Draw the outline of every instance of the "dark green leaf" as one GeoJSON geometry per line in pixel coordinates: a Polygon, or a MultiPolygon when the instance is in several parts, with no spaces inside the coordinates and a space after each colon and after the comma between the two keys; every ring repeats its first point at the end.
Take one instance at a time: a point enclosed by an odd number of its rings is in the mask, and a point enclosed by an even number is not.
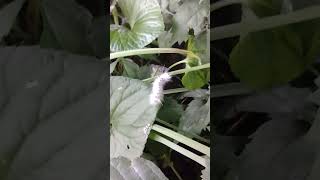
{"type": "Polygon", "coordinates": [[[7,35],[11,29],[12,25],[13,25],[20,10],[25,1],[26,0],[15,0],[8,4],[3,7],[0,11],[0,40],[2,40],[3,36],[7,35]]]}
{"type": "Polygon", "coordinates": [[[302,45],[299,36],[289,28],[279,28],[271,31],[264,31],[252,33],[249,34],[242,39],[240,41],[233,50],[230,55],[230,63],[232,70],[240,80],[254,88],[264,88],[284,84],[300,75],[312,61],[312,60],[304,58],[302,45]]]}
{"type": "Polygon", "coordinates": [[[42,40],[40,45],[44,47],[51,47],[56,48],[58,44],[60,47],[73,53],[88,54],[92,54],[92,50],[89,44],[88,40],[88,36],[89,29],[92,25],[92,16],[88,10],[78,4],[73,0],[60,1],[46,0],[42,1],[42,12],[44,19],[45,28],[41,38],[42,40]],[[49,37],[53,35],[55,37],[49,37]],[[56,40],[58,42],[53,42],[56,40]]]}
{"type": "MultiPolygon", "coordinates": [[[[33,46],[31,47],[8,47],[0,49],[0,71],[1,75],[0,84],[0,162],[5,162],[8,167],[8,178],[13,180],[24,179],[40,180],[47,179],[69,179],[90,180],[95,178],[102,168],[106,157],[105,148],[107,144],[105,130],[107,115],[107,83],[106,74],[108,66],[103,62],[95,58],[76,55],[50,50],[44,50],[33,46]],[[9,157],[13,154],[13,158],[9,157]]],[[[0,173],[6,168],[1,166],[0,173]]]]}

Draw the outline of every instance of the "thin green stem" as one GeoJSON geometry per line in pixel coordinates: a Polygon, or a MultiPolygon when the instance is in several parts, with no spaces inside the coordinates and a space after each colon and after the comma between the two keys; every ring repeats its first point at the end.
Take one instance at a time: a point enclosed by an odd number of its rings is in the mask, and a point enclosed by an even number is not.
{"type": "Polygon", "coordinates": [[[299,10],[285,14],[277,15],[263,18],[250,22],[242,22],[223,26],[214,28],[210,30],[210,37],[211,41],[227,38],[228,38],[240,35],[243,32],[248,32],[246,33],[270,29],[277,27],[296,23],[313,19],[320,18],[320,6],[318,5],[316,6],[310,7],[299,10]]]}
{"type": "Polygon", "coordinates": [[[183,155],[191,159],[205,167],[206,167],[206,160],[202,157],[193,153],[190,151],[174,143],[159,135],[153,132],[152,131],[149,135],[149,139],[159,142],[169,147],[177,152],[178,152],[183,155]]]}
{"type": "Polygon", "coordinates": [[[244,2],[244,0],[221,0],[223,1],[219,1],[210,5],[210,10],[213,11],[214,11],[221,8],[231,5],[236,4],[240,4],[244,2]]]}
{"type": "MultiPolygon", "coordinates": [[[[208,64],[204,64],[202,65],[189,68],[182,69],[174,71],[169,72],[168,74],[172,76],[174,75],[181,74],[185,73],[199,70],[204,69],[210,68],[210,63],[206,63],[208,64]]],[[[142,81],[149,82],[147,81],[152,81],[158,77],[159,76],[156,76],[142,80],[142,81]]]]}
{"type": "Polygon", "coordinates": [[[187,56],[187,55],[191,55],[195,56],[193,53],[193,52],[181,49],[175,48],[146,48],[142,49],[130,50],[118,52],[112,53],[110,55],[110,59],[115,59],[121,57],[133,56],[137,55],[150,54],[169,53],[174,53],[181,54],[187,56]]]}
{"type": "Polygon", "coordinates": [[[178,133],[162,126],[155,124],[152,126],[152,130],[156,131],[175,140],[188,146],[210,157],[210,148],[200,143],[178,133]]]}
{"type": "Polygon", "coordinates": [[[114,23],[117,25],[119,25],[118,14],[118,12],[116,8],[115,7],[112,11],[113,19],[114,19],[114,23]]]}
{"type": "Polygon", "coordinates": [[[181,64],[187,63],[187,57],[186,59],[179,61],[173,64],[168,68],[169,70],[178,65],[181,64]]]}
{"type": "Polygon", "coordinates": [[[182,132],[181,133],[181,134],[186,136],[190,138],[194,138],[205,143],[210,144],[210,141],[196,134],[188,132],[186,132],[175,126],[162,120],[158,118],[157,117],[156,122],[157,122],[170,128],[176,131],[182,132]]]}
{"type": "Polygon", "coordinates": [[[164,90],[163,93],[166,94],[172,94],[186,92],[191,91],[189,89],[183,88],[174,88],[176,89],[172,89],[164,90]]]}
{"type": "Polygon", "coordinates": [[[179,180],[183,180],[181,176],[178,172],[173,165],[173,163],[170,163],[169,166],[172,170],[178,179],[179,180]]]}

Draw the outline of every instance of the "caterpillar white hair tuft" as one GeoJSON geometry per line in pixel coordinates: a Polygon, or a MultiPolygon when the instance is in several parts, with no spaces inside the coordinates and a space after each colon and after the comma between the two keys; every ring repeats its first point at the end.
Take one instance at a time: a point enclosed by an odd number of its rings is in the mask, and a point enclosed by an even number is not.
{"type": "Polygon", "coordinates": [[[152,89],[152,93],[150,95],[150,104],[153,105],[157,105],[161,104],[163,97],[163,89],[165,84],[171,80],[171,77],[167,72],[162,74],[158,77],[157,77],[153,83],[152,89]]]}

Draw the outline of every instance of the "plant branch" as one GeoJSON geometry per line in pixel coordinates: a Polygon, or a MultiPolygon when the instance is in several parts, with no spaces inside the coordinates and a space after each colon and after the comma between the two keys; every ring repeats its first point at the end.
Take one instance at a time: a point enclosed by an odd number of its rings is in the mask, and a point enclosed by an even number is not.
{"type": "Polygon", "coordinates": [[[186,132],[175,126],[162,120],[158,118],[156,118],[156,122],[157,122],[176,131],[178,131],[184,135],[190,138],[194,138],[205,143],[210,144],[210,141],[196,134],[188,132],[186,132]]]}
{"type": "Polygon", "coordinates": [[[150,54],[168,53],[175,53],[185,55],[185,56],[190,55],[195,56],[193,53],[193,52],[181,49],[175,48],[143,48],[145,49],[127,50],[128,51],[115,52],[110,54],[110,59],[115,59],[120,57],[124,57],[137,55],[150,54]]]}
{"type": "Polygon", "coordinates": [[[306,8],[285,14],[272,16],[263,18],[250,22],[242,22],[223,26],[214,28],[210,30],[210,36],[211,41],[238,36],[243,32],[252,32],[270,29],[277,27],[296,23],[304,21],[311,20],[316,18],[320,18],[320,5],[316,6],[306,8]]]}
{"type": "Polygon", "coordinates": [[[178,93],[187,92],[191,90],[184,88],[174,88],[176,89],[172,89],[164,90],[163,93],[166,94],[171,94],[178,93]]]}
{"type": "Polygon", "coordinates": [[[175,140],[188,146],[210,157],[210,148],[198,142],[191,139],[176,132],[161,126],[159,125],[155,124],[152,126],[152,130],[156,131],[175,140]]]}
{"type": "Polygon", "coordinates": [[[149,139],[159,142],[167,146],[183,155],[195,161],[205,167],[206,167],[206,160],[200,156],[195,154],[188,150],[174,143],[159,135],[153,132],[152,131],[149,135],[149,139]]]}

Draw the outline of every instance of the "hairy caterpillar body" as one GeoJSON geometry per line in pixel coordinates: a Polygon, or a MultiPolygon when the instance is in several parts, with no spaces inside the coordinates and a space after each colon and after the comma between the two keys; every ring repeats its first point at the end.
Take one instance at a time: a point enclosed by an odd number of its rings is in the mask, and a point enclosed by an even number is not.
{"type": "Polygon", "coordinates": [[[163,97],[163,89],[165,84],[171,80],[171,76],[167,73],[164,73],[157,77],[153,83],[152,89],[152,93],[150,95],[150,104],[153,105],[157,105],[161,104],[163,97]]]}

